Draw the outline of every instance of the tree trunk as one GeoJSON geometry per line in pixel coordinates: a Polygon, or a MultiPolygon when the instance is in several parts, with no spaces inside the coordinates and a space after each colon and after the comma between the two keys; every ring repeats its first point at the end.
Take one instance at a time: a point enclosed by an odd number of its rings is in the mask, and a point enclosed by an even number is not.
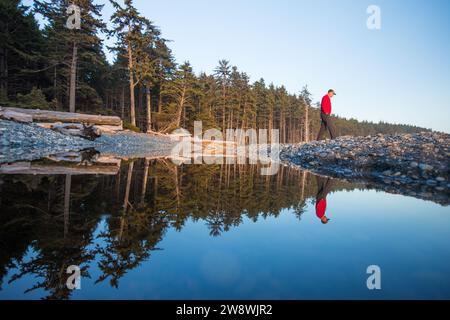
{"type": "Polygon", "coordinates": [[[116,176],[115,185],[116,199],[117,203],[120,196],[120,191],[121,177],[121,173],[120,168],[116,176]]]}
{"type": "Polygon", "coordinates": [[[225,84],[223,84],[222,89],[222,124],[222,128],[223,132],[226,132],[226,91],[225,84]]]}
{"type": "Polygon", "coordinates": [[[301,189],[301,202],[303,202],[305,198],[304,196],[305,192],[306,173],[306,171],[304,171],[302,172],[301,189]]]}
{"type": "Polygon", "coordinates": [[[158,114],[161,114],[162,110],[162,100],[161,87],[159,88],[158,99],[158,114]]]}
{"type": "Polygon", "coordinates": [[[58,108],[59,107],[59,103],[57,87],[57,68],[55,65],[53,75],[53,87],[54,99],[56,100],[57,104],[58,108]]]}
{"type": "Polygon", "coordinates": [[[280,135],[280,143],[283,143],[284,141],[284,131],[283,116],[283,112],[281,109],[280,111],[279,127],[280,133],[279,131],[280,135]]]}
{"type": "Polygon", "coordinates": [[[155,121],[155,129],[158,131],[160,127],[159,123],[161,120],[160,116],[162,111],[162,98],[161,89],[161,85],[159,85],[158,88],[158,119],[159,120],[155,121]]]}
{"type": "Polygon", "coordinates": [[[146,127],[147,132],[151,132],[152,128],[152,124],[151,105],[151,97],[150,88],[148,87],[146,87],[146,112],[147,116],[146,127]]]}
{"type": "Polygon", "coordinates": [[[104,106],[106,110],[107,109],[109,104],[109,99],[108,90],[106,90],[105,97],[105,102],[104,106]]]}
{"type": "Polygon", "coordinates": [[[71,183],[71,175],[67,173],[65,180],[64,202],[64,237],[65,239],[68,234],[69,230],[69,225],[70,207],[70,203],[71,183]]]}
{"type": "Polygon", "coordinates": [[[0,96],[2,96],[6,98],[8,95],[8,71],[7,50],[6,48],[2,48],[0,52],[0,96]]]}
{"type": "Polygon", "coordinates": [[[77,59],[77,50],[78,50],[76,42],[74,42],[73,45],[72,60],[70,73],[70,77],[69,108],[69,112],[75,112],[76,87],[76,79],[77,59]]]}
{"type": "Polygon", "coordinates": [[[127,212],[128,208],[129,198],[133,172],[134,162],[130,162],[128,169],[126,185],[122,211],[122,215],[120,218],[120,225],[119,235],[118,237],[120,242],[122,240],[124,231],[125,229],[126,218],[125,216],[127,212]]]}
{"type": "Polygon", "coordinates": [[[143,204],[145,200],[145,197],[147,188],[148,176],[150,161],[149,159],[145,159],[144,169],[144,173],[143,177],[141,195],[141,203],[143,204]]]}
{"type": "Polygon", "coordinates": [[[305,110],[305,142],[308,143],[309,141],[310,134],[309,125],[309,109],[308,105],[306,105],[305,110]]]}
{"type": "Polygon", "coordinates": [[[130,94],[130,121],[131,125],[136,126],[135,109],[135,98],[134,87],[135,89],[133,70],[133,60],[131,44],[130,42],[128,45],[129,74],[130,94]]]}
{"type": "Polygon", "coordinates": [[[125,88],[126,87],[122,86],[121,99],[121,117],[122,121],[124,119],[125,105],[125,88]]]}
{"type": "MultiPolygon", "coordinates": [[[[145,92],[144,91],[142,87],[143,86],[138,86],[138,91],[137,89],[138,94],[137,109],[136,121],[136,125],[139,127],[142,127],[142,118],[141,113],[144,108],[143,107],[143,100],[145,92]]],[[[145,124],[145,119],[144,122],[145,124]]]]}
{"type": "Polygon", "coordinates": [[[123,212],[126,213],[128,206],[130,191],[132,179],[133,170],[134,166],[134,162],[131,162],[129,165],[128,170],[126,183],[125,194],[123,204],[123,212]]]}
{"type": "Polygon", "coordinates": [[[271,143],[272,143],[272,139],[273,123],[273,112],[271,108],[269,116],[269,120],[268,129],[269,129],[268,136],[268,142],[271,143]]]}
{"type": "Polygon", "coordinates": [[[176,126],[179,127],[180,127],[181,123],[181,120],[183,112],[185,101],[186,91],[186,87],[183,87],[179,104],[176,117],[176,126]]]}

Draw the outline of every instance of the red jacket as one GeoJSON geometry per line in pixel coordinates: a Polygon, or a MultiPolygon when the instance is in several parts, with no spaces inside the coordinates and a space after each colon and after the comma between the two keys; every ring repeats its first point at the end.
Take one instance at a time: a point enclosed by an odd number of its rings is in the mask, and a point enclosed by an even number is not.
{"type": "Polygon", "coordinates": [[[326,198],[325,198],[317,201],[315,208],[316,210],[316,214],[319,219],[322,219],[326,212],[327,203],[326,198]]]}
{"type": "Polygon", "coordinates": [[[321,111],[326,114],[329,115],[331,114],[332,110],[331,100],[327,93],[322,99],[321,106],[321,111]]]}

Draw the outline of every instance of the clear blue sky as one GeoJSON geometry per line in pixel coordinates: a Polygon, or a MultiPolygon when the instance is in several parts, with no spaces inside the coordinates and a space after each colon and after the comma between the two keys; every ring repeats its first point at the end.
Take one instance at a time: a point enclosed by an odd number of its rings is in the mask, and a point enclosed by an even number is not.
{"type": "MultiPolygon", "coordinates": [[[[212,72],[219,59],[226,59],[251,76],[252,82],[262,77],[268,82],[285,86],[291,93],[297,93],[307,83],[316,101],[330,88],[334,88],[338,94],[334,101],[334,114],[365,120],[414,124],[443,131],[450,132],[450,105],[448,101],[450,86],[450,43],[448,39],[450,30],[450,1],[444,0],[424,1],[410,0],[229,0],[225,2],[216,0],[175,0],[165,1],[135,0],[135,4],[142,14],[146,16],[161,28],[164,37],[173,41],[170,45],[178,62],[189,60],[197,72],[212,72]],[[371,4],[381,7],[382,29],[376,31],[366,29],[367,16],[366,9],[371,4]]],[[[107,0],[97,0],[97,4],[105,3],[104,13],[106,22],[113,11],[107,0]]],[[[27,4],[33,1],[23,1],[27,4]]]]}

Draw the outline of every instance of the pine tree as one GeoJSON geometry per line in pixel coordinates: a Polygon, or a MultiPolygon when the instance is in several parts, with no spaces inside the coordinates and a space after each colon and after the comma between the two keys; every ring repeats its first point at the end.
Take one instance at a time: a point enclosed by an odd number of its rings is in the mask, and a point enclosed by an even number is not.
{"type": "Polygon", "coordinates": [[[71,112],[75,112],[76,91],[84,98],[84,105],[94,106],[101,104],[98,94],[92,87],[92,71],[105,65],[105,57],[102,51],[102,42],[97,33],[105,31],[105,25],[100,18],[103,5],[95,5],[92,0],[74,0],[70,3],[80,8],[80,29],[69,29],[66,24],[69,17],[67,13],[68,3],[64,0],[35,0],[34,5],[34,12],[41,14],[47,23],[44,33],[46,40],[46,48],[44,54],[46,65],[45,70],[53,70],[50,76],[53,80],[53,98],[63,105],[67,103],[71,112]],[[67,92],[65,99],[63,91],[67,92]]]}
{"type": "Polygon", "coordinates": [[[157,98],[157,119],[155,119],[155,127],[158,131],[164,125],[160,124],[163,108],[164,101],[163,100],[162,89],[165,84],[169,80],[175,69],[176,65],[174,58],[171,51],[167,45],[166,40],[162,38],[156,39],[154,51],[157,62],[155,66],[155,70],[156,76],[153,82],[153,88],[155,91],[157,98]]]}
{"type": "Polygon", "coordinates": [[[22,5],[20,0],[0,0],[0,100],[4,104],[8,103],[8,99],[13,101],[18,93],[25,94],[29,92],[34,87],[40,87],[46,83],[39,75],[32,71],[41,67],[40,56],[43,50],[44,40],[34,17],[27,6],[22,5]]]}
{"type": "Polygon", "coordinates": [[[217,81],[220,87],[221,93],[221,101],[220,103],[221,107],[222,129],[224,132],[226,129],[226,112],[228,101],[228,92],[230,81],[230,75],[231,73],[230,68],[229,61],[225,60],[220,60],[219,65],[214,71],[217,81]]]}
{"type": "Polygon", "coordinates": [[[132,0],[125,0],[123,8],[117,1],[111,0],[110,1],[114,7],[115,11],[111,18],[114,28],[109,35],[115,35],[117,39],[115,50],[121,53],[125,47],[128,63],[130,98],[130,121],[131,125],[136,126],[135,97],[135,87],[147,76],[151,69],[150,65],[151,61],[147,60],[147,56],[143,56],[145,50],[148,46],[150,41],[149,36],[152,25],[148,19],[142,16],[134,6],[132,0]],[[142,60],[146,65],[141,67],[138,62],[142,60]]]}
{"type": "Polygon", "coordinates": [[[196,95],[199,94],[197,80],[192,70],[192,68],[189,62],[186,62],[177,69],[172,78],[163,88],[163,95],[168,97],[170,102],[169,109],[173,115],[173,121],[162,131],[166,132],[173,129],[180,128],[184,124],[185,126],[185,117],[186,109],[189,108],[194,109],[192,104],[196,95]]]}

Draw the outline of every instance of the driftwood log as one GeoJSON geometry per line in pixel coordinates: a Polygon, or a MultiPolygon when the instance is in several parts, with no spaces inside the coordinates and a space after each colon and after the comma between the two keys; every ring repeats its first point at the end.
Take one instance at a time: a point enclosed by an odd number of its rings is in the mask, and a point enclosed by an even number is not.
{"type": "MultiPolygon", "coordinates": [[[[36,124],[40,126],[47,129],[54,129],[58,130],[61,128],[81,130],[84,128],[82,123],[66,123],[56,122],[54,123],[38,123],[36,124]]],[[[109,133],[113,134],[124,130],[122,125],[118,126],[106,125],[95,125],[92,127],[98,134],[109,133]]]]}
{"type": "Polygon", "coordinates": [[[3,119],[15,121],[21,123],[29,123],[33,122],[33,119],[31,115],[25,114],[10,110],[0,109],[0,119],[3,119]]]}
{"type": "Polygon", "coordinates": [[[94,149],[89,149],[79,152],[67,152],[49,156],[45,158],[54,162],[71,162],[76,163],[82,165],[100,165],[98,164],[107,165],[120,166],[121,162],[121,159],[113,156],[103,155],[98,152],[94,149]]]}
{"type": "Polygon", "coordinates": [[[45,110],[34,109],[12,108],[0,108],[0,117],[5,117],[9,115],[18,116],[23,115],[24,119],[30,119],[29,116],[35,122],[47,122],[76,123],[84,123],[88,125],[97,125],[118,126],[122,126],[122,121],[119,117],[113,116],[107,116],[84,114],[45,110]]]}
{"type": "Polygon", "coordinates": [[[76,136],[88,139],[92,141],[101,136],[101,131],[97,127],[93,125],[79,124],[69,124],[57,123],[50,126],[50,129],[61,133],[67,135],[76,136]]]}
{"type": "Polygon", "coordinates": [[[55,175],[64,175],[68,174],[73,175],[116,175],[119,171],[120,166],[114,165],[97,165],[83,166],[71,165],[73,166],[66,165],[56,162],[51,164],[24,162],[19,162],[17,163],[0,165],[0,174],[10,174],[55,175]]]}

